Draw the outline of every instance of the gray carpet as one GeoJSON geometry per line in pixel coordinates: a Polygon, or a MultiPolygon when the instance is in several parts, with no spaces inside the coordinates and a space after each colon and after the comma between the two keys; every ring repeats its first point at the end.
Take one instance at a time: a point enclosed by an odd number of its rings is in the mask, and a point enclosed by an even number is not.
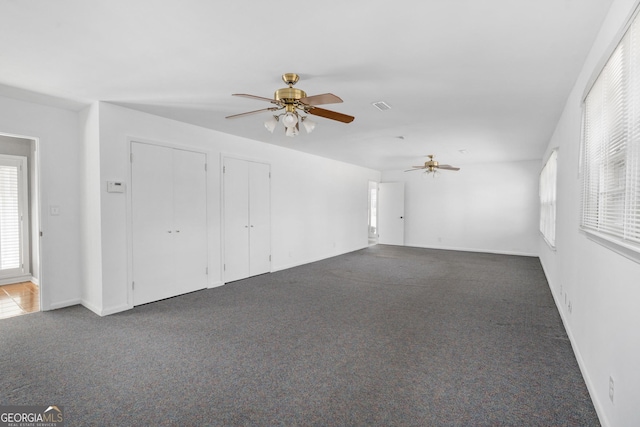
{"type": "Polygon", "coordinates": [[[378,245],[342,256],[142,306],[126,312],[102,318],[79,306],[0,321],[0,405],[63,405],[68,426],[216,425],[393,426],[590,426],[600,425],[537,258],[421,249],[378,245]]]}

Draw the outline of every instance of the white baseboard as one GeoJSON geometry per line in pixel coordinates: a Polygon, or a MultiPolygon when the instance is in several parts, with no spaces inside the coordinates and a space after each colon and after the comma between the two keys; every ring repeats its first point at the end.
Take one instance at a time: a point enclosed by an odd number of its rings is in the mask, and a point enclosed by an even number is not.
{"type": "Polygon", "coordinates": [[[29,273],[28,275],[24,275],[12,277],[8,278],[0,279],[0,285],[4,285],[18,283],[24,282],[31,281],[32,277],[29,273]]]}
{"type": "Polygon", "coordinates": [[[595,392],[595,388],[590,376],[589,376],[585,366],[584,360],[577,345],[576,345],[574,337],[566,319],[566,315],[561,302],[558,298],[554,288],[556,288],[555,284],[551,283],[550,277],[547,272],[541,258],[541,264],[557,309],[560,315],[564,327],[569,339],[573,351],[583,378],[600,422],[603,427],[608,427],[611,425],[606,415],[603,407],[595,392]]]}
{"type": "Polygon", "coordinates": [[[71,299],[69,300],[56,302],[52,302],[47,309],[42,311],[54,310],[68,307],[80,304],[82,304],[82,300],[80,299],[71,299]]]}
{"type": "Polygon", "coordinates": [[[102,317],[113,314],[131,309],[134,307],[127,305],[123,305],[110,307],[102,309],[91,303],[83,299],[80,304],[94,313],[102,317]]]}
{"type": "Polygon", "coordinates": [[[354,248],[343,252],[335,253],[328,254],[304,260],[278,266],[272,266],[271,272],[274,272],[288,269],[315,262],[349,253],[363,249],[368,248],[369,246],[368,244],[363,246],[354,248]]]}
{"type": "Polygon", "coordinates": [[[83,306],[96,314],[100,316],[101,315],[100,312],[101,310],[96,306],[85,300],[83,300],[79,303],[83,306]]]}
{"type": "Polygon", "coordinates": [[[39,286],[39,279],[35,277],[32,276],[30,280],[33,283],[39,286]]]}
{"type": "Polygon", "coordinates": [[[487,253],[503,255],[525,256],[530,257],[538,257],[539,255],[535,253],[523,252],[518,251],[498,250],[493,249],[471,248],[459,247],[437,246],[413,245],[403,245],[407,247],[412,247],[430,249],[446,250],[453,251],[469,252],[482,253],[487,253]]]}

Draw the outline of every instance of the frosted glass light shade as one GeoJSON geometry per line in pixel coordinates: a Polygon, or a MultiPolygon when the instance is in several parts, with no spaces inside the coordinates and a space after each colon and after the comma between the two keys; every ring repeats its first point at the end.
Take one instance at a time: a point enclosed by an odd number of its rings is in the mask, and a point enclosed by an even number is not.
{"type": "Polygon", "coordinates": [[[276,126],[278,122],[278,116],[272,116],[272,117],[264,122],[265,127],[269,132],[273,133],[276,126]]]}
{"type": "Polygon", "coordinates": [[[299,133],[299,131],[297,127],[295,126],[290,126],[292,127],[287,127],[285,133],[286,136],[293,137],[297,136],[299,133]]]}
{"type": "Polygon", "coordinates": [[[311,133],[314,129],[316,125],[316,122],[313,121],[307,117],[304,117],[302,120],[302,124],[303,124],[307,133],[311,133]]]}
{"type": "Polygon", "coordinates": [[[296,114],[289,112],[287,112],[283,117],[282,121],[285,127],[290,128],[290,127],[294,127],[298,122],[298,118],[296,114]]]}

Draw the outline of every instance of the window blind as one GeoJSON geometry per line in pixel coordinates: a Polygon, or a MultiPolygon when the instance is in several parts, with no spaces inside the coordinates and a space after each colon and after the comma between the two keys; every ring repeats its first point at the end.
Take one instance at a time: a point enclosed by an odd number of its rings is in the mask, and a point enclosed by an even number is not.
{"type": "Polygon", "coordinates": [[[555,248],[556,220],[557,168],[557,150],[553,150],[542,170],[540,176],[539,190],[540,204],[540,231],[548,243],[555,248]]]}
{"type": "Polygon", "coordinates": [[[18,179],[19,168],[15,166],[0,165],[0,270],[19,268],[21,263],[20,230],[21,231],[19,201],[19,188],[18,179]]]}
{"type": "Polygon", "coordinates": [[[640,252],[640,25],[636,18],[616,48],[585,98],[583,114],[582,205],[581,225],[583,229],[605,234],[626,244],[630,244],[640,252]]]}

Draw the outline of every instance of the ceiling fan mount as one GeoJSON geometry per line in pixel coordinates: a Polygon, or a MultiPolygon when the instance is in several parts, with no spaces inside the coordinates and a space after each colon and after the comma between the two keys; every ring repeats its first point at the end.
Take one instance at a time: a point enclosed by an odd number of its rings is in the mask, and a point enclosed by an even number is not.
{"type": "Polygon", "coordinates": [[[282,80],[290,87],[296,84],[299,80],[299,75],[295,73],[286,73],[282,75],[282,80]]]}
{"type": "Polygon", "coordinates": [[[280,116],[284,116],[282,122],[285,126],[287,136],[297,136],[299,129],[299,123],[303,122],[308,133],[312,131],[316,124],[305,115],[314,115],[345,123],[351,123],[355,117],[317,107],[319,105],[343,102],[342,99],[330,93],[308,96],[305,91],[293,87],[299,80],[299,75],[295,73],[284,73],[281,78],[288,87],[276,90],[272,99],[248,94],[232,94],[238,96],[270,102],[276,106],[258,110],[227,116],[230,119],[267,111],[271,112],[281,110],[285,112],[273,116],[265,122],[265,126],[271,133],[275,129],[276,123],[280,121],[280,116]]]}

